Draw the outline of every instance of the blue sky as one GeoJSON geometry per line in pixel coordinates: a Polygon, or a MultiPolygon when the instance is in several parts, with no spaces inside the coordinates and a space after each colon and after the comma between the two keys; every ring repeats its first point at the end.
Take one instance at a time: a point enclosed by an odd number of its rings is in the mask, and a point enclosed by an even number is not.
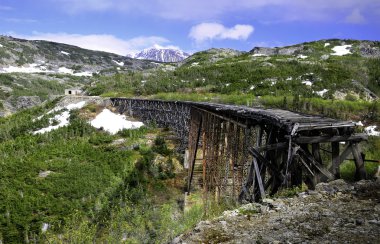
{"type": "Polygon", "coordinates": [[[342,38],[376,40],[380,40],[380,0],[0,0],[0,34],[29,39],[42,39],[71,44],[91,49],[107,51],[122,54],[132,53],[155,45],[176,47],[186,51],[193,52],[213,47],[222,47],[243,50],[249,50],[256,46],[281,46],[328,38],[342,38]]]}

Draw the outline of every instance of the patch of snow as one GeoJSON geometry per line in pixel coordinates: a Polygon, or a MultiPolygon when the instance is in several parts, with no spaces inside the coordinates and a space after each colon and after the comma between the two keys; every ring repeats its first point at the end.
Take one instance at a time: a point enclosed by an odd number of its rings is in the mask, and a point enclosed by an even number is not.
{"type": "Polygon", "coordinates": [[[51,174],[53,172],[49,170],[45,171],[40,171],[38,175],[38,177],[43,178],[44,178],[51,174]]]}
{"type": "Polygon", "coordinates": [[[331,49],[335,52],[330,55],[340,56],[347,55],[347,54],[351,54],[350,50],[348,49],[352,47],[352,45],[343,45],[341,46],[336,46],[331,49]]]}
{"type": "Polygon", "coordinates": [[[300,54],[302,55],[298,55],[297,58],[305,59],[309,57],[304,55],[300,54]]]}
{"type": "Polygon", "coordinates": [[[3,47],[2,43],[1,45],[0,43],[0,47],[3,47]]]}
{"type": "Polygon", "coordinates": [[[291,77],[289,77],[285,79],[288,81],[293,80],[293,78],[291,77]]]}
{"type": "Polygon", "coordinates": [[[222,216],[229,217],[235,217],[239,215],[239,212],[236,208],[235,210],[227,210],[222,213],[224,215],[222,216]]]}
{"type": "Polygon", "coordinates": [[[82,101],[74,104],[70,104],[65,107],[66,109],[71,110],[75,109],[79,109],[83,108],[86,103],[86,101],[82,101]]]}
{"type": "Polygon", "coordinates": [[[355,123],[357,126],[364,126],[364,124],[360,121],[355,123]]]}
{"type": "Polygon", "coordinates": [[[257,53],[252,55],[253,57],[257,57],[268,56],[265,54],[264,54],[257,53]]]}
{"type": "Polygon", "coordinates": [[[58,70],[59,73],[68,74],[76,76],[92,76],[92,73],[88,71],[79,72],[75,73],[74,72],[73,70],[65,67],[60,67],[58,70]]]}
{"type": "Polygon", "coordinates": [[[3,68],[0,71],[0,73],[37,73],[46,72],[46,69],[41,69],[41,67],[37,67],[38,64],[32,63],[34,64],[29,64],[29,66],[23,66],[19,67],[15,66],[11,66],[3,68]]]}
{"type": "Polygon", "coordinates": [[[326,43],[325,42],[324,47],[330,46],[330,43],[326,43]]]}
{"type": "Polygon", "coordinates": [[[73,74],[73,70],[65,67],[60,67],[58,70],[58,72],[68,74],[73,74]]]}
{"type": "Polygon", "coordinates": [[[74,76],[92,76],[92,73],[88,71],[82,71],[84,72],[73,73],[74,76]]]}
{"type": "Polygon", "coordinates": [[[60,51],[60,53],[61,53],[68,56],[69,55],[71,54],[69,53],[64,51],[60,51]]]}
{"type": "MultiPolygon", "coordinates": [[[[64,109],[67,109],[61,113],[56,115],[52,118],[49,121],[50,125],[53,121],[57,121],[59,123],[56,125],[51,125],[47,127],[33,132],[33,134],[43,134],[67,125],[69,124],[70,111],[74,109],[79,109],[83,107],[86,103],[85,101],[81,101],[81,102],[73,104],[70,104],[63,108],[61,107],[57,107],[47,113],[47,114],[64,109]]],[[[41,116],[37,118],[37,120],[42,118],[42,116],[41,116]]]]}
{"type": "Polygon", "coordinates": [[[271,81],[271,86],[274,86],[277,82],[278,81],[271,81]]]}
{"type": "Polygon", "coordinates": [[[146,83],[146,80],[141,80],[141,83],[146,83]]]}
{"type": "Polygon", "coordinates": [[[228,83],[224,85],[227,87],[230,86],[230,83],[228,83]]]}
{"type": "Polygon", "coordinates": [[[117,67],[117,70],[120,70],[120,67],[117,67]]]}
{"type": "Polygon", "coordinates": [[[43,223],[41,230],[42,232],[43,233],[47,231],[49,227],[49,224],[47,223],[43,223]]]}
{"type": "Polygon", "coordinates": [[[102,128],[112,134],[116,134],[119,131],[125,129],[135,129],[139,128],[144,125],[142,122],[135,122],[126,120],[126,119],[125,115],[119,115],[114,113],[107,109],[104,109],[101,113],[97,115],[95,119],[90,122],[91,125],[96,128],[102,128]]]}
{"type": "Polygon", "coordinates": [[[248,89],[252,90],[255,89],[255,85],[253,85],[248,89]]]}
{"type": "Polygon", "coordinates": [[[198,66],[199,64],[199,62],[195,62],[190,65],[192,66],[198,66]]]}
{"type": "Polygon", "coordinates": [[[304,80],[306,81],[302,81],[302,84],[304,84],[308,86],[312,86],[312,82],[308,80],[304,80]]]}
{"type": "Polygon", "coordinates": [[[124,66],[124,62],[119,62],[115,60],[112,60],[113,62],[120,66],[124,66]]]}
{"type": "Polygon", "coordinates": [[[371,136],[380,136],[380,131],[376,131],[377,126],[369,126],[364,129],[365,133],[371,136]]]}
{"type": "Polygon", "coordinates": [[[328,89],[324,89],[321,91],[314,92],[317,94],[322,97],[322,95],[323,97],[325,93],[329,91],[328,89]]]}
{"type": "Polygon", "coordinates": [[[321,56],[321,60],[327,60],[330,56],[326,54],[325,54],[321,56]]]}

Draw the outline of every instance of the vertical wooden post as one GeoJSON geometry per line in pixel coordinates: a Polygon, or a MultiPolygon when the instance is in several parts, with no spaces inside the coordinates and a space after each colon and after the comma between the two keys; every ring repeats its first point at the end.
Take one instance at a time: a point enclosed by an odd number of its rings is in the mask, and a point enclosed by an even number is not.
{"type": "Polygon", "coordinates": [[[202,171],[203,195],[204,211],[205,216],[207,213],[207,196],[208,190],[206,174],[207,168],[208,147],[209,125],[210,121],[209,120],[209,114],[205,113],[203,113],[204,118],[203,120],[203,124],[202,129],[203,127],[202,140],[202,152],[203,156],[202,165],[202,171]]]}
{"type": "MultiPolygon", "coordinates": [[[[323,165],[322,158],[320,152],[320,144],[318,143],[313,143],[312,146],[312,154],[315,160],[321,164],[322,165],[323,165]]],[[[314,177],[312,177],[313,184],[315,185],[321,181],[321,177],[322,177],[320,173],[316,172],[315,173],[314,177]]]]}
{"type": "MultiPolygon", "coordinates": [[[[253,195],[252,197],[253,201],[259,201],[260,197],[259,196],[260,191],[259,187],[258,177],[260,177],[262,181],[262,179],[261,174],[265,174],[266,169],[264,164],[259,163],[258,166],[260,174],[260,176],[257,175],[256,170],[254,172],[253,191],[253,195]]],[[[257,128],[257,134],[256,143],[256,147],[260,147],[262,145],[263,131],[264,133],[263,125],[258,125],[257,128]]],[[[255,158],[252,162],[253,166],[254,167],[255,167],[254,162],[255,158]]],[[[257,164],[257,159],[256,162],[257,164]]]]}
{"type": "Polygon", "coordinates": [[[332,149],[332,174],[336,177],[334,178],[339,179],[340,177],[340,159],[339,152],[340,154],[339,146],[339,142],[333,142],[331,143],[332,149]]]}
{"type": "MultiPolygon", "coordinates": [[[[315,185],[314,176],[310,175],[310,173],[306,173],[305,182],[309,189],[313,190],[315,189],[315,185]]],[[[306,152],[310,154],[308,144],[302,144],[300,145],[302,149],[306,152]]],[[[314,174],[315,176],[315,171],[314,174]]]]}
{"type": "Polygon", "coordinates": [[[355,178],[357,180],[366,179],[366,172],[364,162],[359,150],[358,145],[357,143],[352,143],[352,152],[355,162],[356,167],[355,178]]]}

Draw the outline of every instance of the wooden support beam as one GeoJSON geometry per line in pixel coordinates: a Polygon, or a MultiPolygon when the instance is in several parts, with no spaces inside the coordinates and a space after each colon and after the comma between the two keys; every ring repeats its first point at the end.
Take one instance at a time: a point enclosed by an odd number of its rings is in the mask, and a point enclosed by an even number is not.
{"type": "Polygon", "coordinates": [[[340,159],[339,152],[340,154],[339,142],[333,142],[331,143],[332,151],[332,163],[331,170],[336,179],[339,179],[340,177],[340,159]]]}
{"type": "Polygon", "coordinates": [[[252,147],[248,149],[249,151],[252,155],[252,156],[256,157],[259,162],[262,163],[270,168],[274,173],[274,174],[279,175],[277,176],[281,178],[279,173],[276,167],[275,167],[260,154],[255,148],[252,147]]]}
{"type": "MultiPolygon", "coordinates": [[[[322,158],[320,152],[320,145],[319,143],[315,143],[313,144],[312,145],[312,154],[316,161],[319,162],[322,167],[326,167],[325,166],[323,163],[322,158]]],[[[313,179],[312,179],[315,185],[321,181],[322,174],[318,173],[314,175],[313,174],[313,179]]]]}
{"type": "Polygon", "coordinates": [[[367,175],[366,176],[366,171],[364,165],[363,159],[360,153],[360,151],[357,143],[353,143],[351,147],[353,156],[355,160],[356,170],[355,175],[355,179],[357,180],[366,179],[367,175]]]}
{"type": "Polygon", "coordinates": [[[323,168],[323,165],[322,165],[314,159],[314,158],[309,152],[304,150],[305,149],[300,148],[298,151],[299,156],[307,163],[309,163],[330,180],[332,180],[335,178],[333,174],[330,173],[327,169],[323,168]]]}
{"type": "MultiPolygon", "coordinates": [[[[255,169],[254,161],[252,159],[252,162],[250,170],[252,171],[253,181],[252,191],[252,195],[251,199],[254,201],[258,201],[259,199],[259,192],[260,194],[259,184],[256,176],[255,169]]],[[[264,132],[264,126],[262,125],[257,125],[256,128],[256,147],[260,147],[262,144],[262,140],[264,132]]],[[[258,165],[260,170],[260,176],[265,173],[266,169],[265,165],[262,163],[261,163],[258,165]]]]}
{"type": "Polygon", "coordinates": [[[306,144],[321,143],[334,142],[351,141],[360,142],[358,141],[368,140],[368,135],[367,135],[363,133],[359,133],[361,134],[357,134],[348,136],[313,136],[309,137],[305,136],[301,136],[293,138],[293,142],[297,143],[298,144],[306,144]]]}
{"type": "Polygon", "coordinates": [[[260,172],[256,158],[254,158],[253,161],[254,166],[255,170],[256,179],[258,182],[259,187],[260,191],[261,199],[264,199],[265,197],[265,193],[263,183],[261,176],[261,172],[260,172]]]}
{"type": "Polygon", "coordinates": [[[288,147],[288,143],[286,142],[281,142],[273,144],[272,144],[259,147],[255,147],[255,149],[259,152],[274,151],[272,150],[284,149],[288,147]]]}
{"type": "MultiPolygon", "coordinates": [[[[318,172],[314,172],[311,168],[313,165],[311,162],[304,157],[300,156],[300,160],[303,165],[308,165],[306,168],[312,172],[311,174],[306,174],[304,177],[304,181],[305,183],[308,187],[308,189],[313,190],[315,190],[316,183],[315,176],[318,172]]],[[[299,149],[300,153],[299,154],[303,152],[304,151],[308,156],[314,160],[316,160],[310,152],[309,149],[309,144],[301,144],[299,149]]],[[[315,168],[314,166],[313,168],[315,168]]]]}
{"type": "Polygon", "coordinates": [[[245,124],[240,122],[229,118],[207,110],[199,108],[195,108],[203,112],[211,114],[214,116],[224,120],[235,124],[241,127],[245,128],[248,126],[245,124]]]}
{"type": "Polygon", "coordinates": [[[190,193],[194,170],[196,158],[196,156],[198,149],[202,126],[202,116],[199,114],[193,116],[193,125],[192,123],[193,128],[190,128],[190,131],[192,131],[196,132],[195,138],[193,138],[189,136],[189,146],[192,150],[189,154],[189,159],[190,165],[189,170],[190,170],[187,188],[187,192],[190,193]]]}

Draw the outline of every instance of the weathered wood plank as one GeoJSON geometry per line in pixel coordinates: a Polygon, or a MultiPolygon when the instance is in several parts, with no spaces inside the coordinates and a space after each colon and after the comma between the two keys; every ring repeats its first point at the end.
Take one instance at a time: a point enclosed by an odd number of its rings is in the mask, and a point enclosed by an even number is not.
{"type": "Polygon", "coordinates": [[[336,179],[339,179],[340,177],[340,157],[339,152],[340,154],[339,142],[332,142],[331,144],[332,152],[331,150],[332,156],[332,166],[331,170],[336,179]]]}
{"type": "Polygon", "coordinates": [[[366,176],[366,171],[364,165],[363,159],[360,153],[358,146],[358,144],[354,143],[353,142],[351,149],[352,149],[352,153],[355,160],[356,169],[355,178],[357,180],[366,179],[367,175],[366,176]]]}
{"type": "Polygon", "coordinates": [[[320,172],[324,175],[330,180],[332,180],[335,178],[333,174],[330,173],[327,169],[323,168],[323,165],[322,165],[314,159],[312,155],[307,151],[303,150],[305,149],[300,148],[298,151],[298,153],[303,160],[307,163],[309,162],[310,163],[320,172]]]}
{"type": "Polygon", "coordinates": [[[260,171],[258,165],[256,158],[254,158],[253,161],[254,166],[255,170],[256,179],[258,182],[259,187],[260,191],[261,199],[264,199],[265,197],[265,192],[263,182],[262,180],[260,171]]]}
{"type": "Polygon", "coordinates": [[[310,137],[302,136],[294,138],[293,141],[299,144],[305,144],[322,143],[333,142],[352,141],[359,141],[368,140],[368,136],[364,133],[360,133],[360,134],[351,135],[347,136],[314,136],[310,137]]]}

